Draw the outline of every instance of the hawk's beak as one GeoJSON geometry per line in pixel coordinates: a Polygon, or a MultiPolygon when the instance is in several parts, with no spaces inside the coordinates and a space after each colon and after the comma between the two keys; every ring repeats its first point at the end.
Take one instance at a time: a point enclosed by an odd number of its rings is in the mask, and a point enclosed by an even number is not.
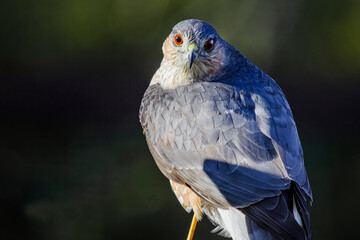
{"type": "Polygon", "coordinates": [[[197,59],[198,46],[194,43],[193,43],[188,46],[189,55],[188,53],[188,60],[189,68],[191,68],[195,59],[196,57],[197,59]]]}

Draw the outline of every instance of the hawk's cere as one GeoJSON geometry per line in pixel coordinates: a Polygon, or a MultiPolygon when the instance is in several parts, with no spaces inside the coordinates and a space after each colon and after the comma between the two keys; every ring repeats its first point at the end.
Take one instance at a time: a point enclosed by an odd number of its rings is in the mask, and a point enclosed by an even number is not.
{"type": "Polygon", "coordinates": [[[295,123],[288,103],[283,93],[274,80],[262,71],[232,46],[221,38],[212,26],[202,21],[193,19],[182,21],[175,26],[163,45],[163,59],[142,99],[140,110],[140,119],[148,146],[158,166],[164,175],[170,179],[171,186],[182,206],[189,212],[193,209],[195,222],[204,214],[216,225],[214,231],[236,240],[245,239],[311,239],[309,205],[312,201],[312,195],[303,159],[303,154],[295,123]]]}

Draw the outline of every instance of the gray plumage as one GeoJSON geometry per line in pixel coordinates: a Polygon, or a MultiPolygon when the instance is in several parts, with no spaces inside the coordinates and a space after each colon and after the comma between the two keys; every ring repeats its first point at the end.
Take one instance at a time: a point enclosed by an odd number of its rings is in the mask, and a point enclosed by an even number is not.
{"type": "MultiPolygon", "coordinates": [[[[166,89],[159,80],[153,81],[146,91],[142,100],[140,110],[140,120],[150,150],[159,168],[166,177],[180,184],[185,184],[214,208],[223,209],[233,208],[245,214],[249,239],[311,239],[309,204],[313,199],[303,160],[303,154],[295,123],[288,103],[283,93],[274,80],[249,61],[238,51],[219,37],[215,30],[208,24],[198,20],[186,20],[175,26],[172,33],[185,32],[201,45],[209,36],[215,39],[214,48],[208,53],[201,53],[193,71],[200,71],[196,74],[191,72],[187,75],[190,82],[166,89]],[[208,75],[201,74],[201,62],[203,58],[210,63],[220,56],[221,60],[208,75]],[[299,213],[303,227],[296,221],[293,210],[293,202],[299,213]]],[[[217,213],[208,213],[210,220],[217,213]]],[[[224,227],[219,219],[216,224],[224,227]]],[[[158,78],[165,76],[160,73],[158,78]]]]}

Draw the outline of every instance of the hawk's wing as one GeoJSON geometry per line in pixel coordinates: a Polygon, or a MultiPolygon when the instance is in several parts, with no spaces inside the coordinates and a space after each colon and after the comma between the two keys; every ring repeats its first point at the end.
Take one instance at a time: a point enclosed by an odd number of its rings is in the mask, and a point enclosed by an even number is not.
{"type": "Polygon", "coordinates": [[[196,192],[204,198],[219,206],[245,207],[266,198],[280,195],[281,190],[288,189],[292,180],[299,184],[310,197],[311,193],[303,163],[301,146],[297,134],[296,128],[288,105],[281,91],[271,79],[273,85],[260,89],[247,89],[218,82],[200,82],[171,89],[164,90],[158,84],[150,86],[145,93],[140,111],[140,120],[143,126],[149,147],[161,171],[169,178],[175,181],[189,185],[196,192]]]}
{"type": "Polygon", "coordinates": [[[140,110],[140,120],[143,126],[149,148],[160,169],[168,178],[191,187],[194,191],[205,199],[219,207],[230,207],[240,208],[244,213],[266,229],[276,234],[279,238],[288,239],[301,239],[305,236],[292,214],[292,200],[298,208],[306,233],[307,238],[311,238],[311,232],[309,223],[308,200],[311,196],[311,191],[303,161],[302,151],[295,124],[288,104],[281,90],[271,78],[266,77],[261,84],[261,88],[257,88],[249,83],[247,88],[236,82],[229,84],[218,82],[200,82],[171,89],[164,90],[158,85],[151,85],[145,93],[140,110]],[[292,181],[296,183],[294,189],[298,191],[290,190],[292,181]]]}

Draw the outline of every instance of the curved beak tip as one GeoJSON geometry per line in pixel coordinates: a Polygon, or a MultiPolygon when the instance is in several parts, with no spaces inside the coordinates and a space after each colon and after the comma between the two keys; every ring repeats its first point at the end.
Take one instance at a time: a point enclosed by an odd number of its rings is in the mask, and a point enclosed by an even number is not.
{"type": "Polygon", "coordinates": [[[191,51],[188,56],[188,60],[189,68],[191,68],[196,57],[196,54],[194,50],[191,50],[191,51]]]}
{"type": "Polygon", "coordinates": [[[193,64],[196,57],[197,57],[197,53],[199,49],[197,45],[195,43],[191,43],[188,47],[189,54],[188,55],[188,60],[189,68],[191,68],[193,64]]]}

